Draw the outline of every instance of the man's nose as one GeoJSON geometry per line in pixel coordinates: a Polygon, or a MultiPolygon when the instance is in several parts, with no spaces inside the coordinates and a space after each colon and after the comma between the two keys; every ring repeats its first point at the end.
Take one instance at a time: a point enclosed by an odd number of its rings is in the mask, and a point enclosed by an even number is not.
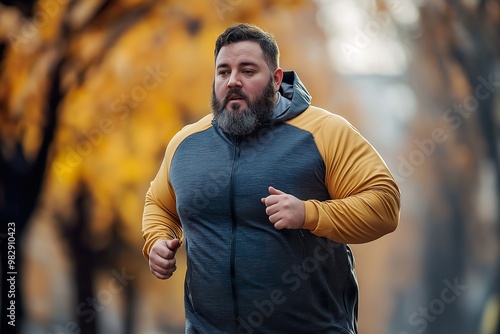
{"type": "Polygon", "coordinates": [[[234,72],[230,74],[230,76],[227,84],[229,88],[240,87],[242,86],[241,80],[240,79],[238,73],[234,72]]]}

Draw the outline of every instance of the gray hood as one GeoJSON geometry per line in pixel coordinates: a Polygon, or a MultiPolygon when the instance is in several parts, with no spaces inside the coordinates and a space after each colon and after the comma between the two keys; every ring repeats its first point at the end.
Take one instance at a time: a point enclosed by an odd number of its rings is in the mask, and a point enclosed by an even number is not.
{"type": "Polygon", "coordinates": [[[300,114],[311,105],[311,96],[297,75],[294,71],[284,71],[283,78],[280,88],[280,100],[271,118],[271,122],[283,122],[293,118],[300,114]]]}

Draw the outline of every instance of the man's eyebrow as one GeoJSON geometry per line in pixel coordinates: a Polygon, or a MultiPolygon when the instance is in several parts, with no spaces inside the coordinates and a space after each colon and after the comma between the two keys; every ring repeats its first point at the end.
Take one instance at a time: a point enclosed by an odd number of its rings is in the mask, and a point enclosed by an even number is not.
{"type": "MultiPolygon", "coordinates": [[[[260,66],[256,63],[252,62],[242,62],[237,65],[241,67],[247,66],[251,66],[256,67],[260,66]]],[[[217,69],[225,67],[229,67],[229,64],[227,63],[222,63],[216,66],[217,69]]]]}
{"type": "Polygon", "coordinates": [[[253,62],[243,62],[238,65],[240,66],[251,66],[258,67],[258,64],[257,64],[253,62]]]}
{"type": "Polygon", "coordinates": [[[229,64],[225,63],[220,63],[222,64],[217,65],[217,69],[223,67],[229,67],[229,64]]]}

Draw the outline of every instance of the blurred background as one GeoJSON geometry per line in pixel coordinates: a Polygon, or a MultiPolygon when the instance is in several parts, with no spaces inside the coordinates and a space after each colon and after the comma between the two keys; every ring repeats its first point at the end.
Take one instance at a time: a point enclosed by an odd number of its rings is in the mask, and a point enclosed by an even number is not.
{"type": "MultiPolygon", "coordinates": [[[[142,256],[141,219],[145,193],[159,166],[169,139],[183,126],[210,112],[209,102],[213,73],[213,46],[218,35],[233,22],[251,22],[275,34],[281,51],[281,68],[296,70],[313,97],[313,104],[346,117],[369,140],[387,162],[402,190],[402,214],[397,231],[369,244],[353,245],[360,287],[359,331],[363,334],[412,334],[417,333],[500,334],[500,249],[500,146],[500,2],[495,0],[163,0],[39,0],[35,1],[0,1],[0,223],[5,234],[7,222],[15,222],[17,243],[17,333],[183,333],[183,306],[184,252],[178,253],[179,269],[171,280],[161,281],[152,276],[142,256]]],[[[5,326],[7,297],[2,295],[2,322],[5,326]]],[[[2,272],[6,272],[6,254],[2,254],[2,272]]]]}

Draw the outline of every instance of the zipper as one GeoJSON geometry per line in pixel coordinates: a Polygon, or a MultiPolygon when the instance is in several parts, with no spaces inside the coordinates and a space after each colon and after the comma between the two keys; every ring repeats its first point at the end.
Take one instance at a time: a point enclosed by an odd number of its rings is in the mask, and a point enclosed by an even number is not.
{"type": "Polygon", "coordinates": [[[231,252],[230,261],[230,265],[231,285],[233,298],[234,310],[236,325],[238,324],[237,320],[239,317],[239,310],[238,299],[235,280],[235,261],[236,239],[236,234],[238,227],[235,206],[234,194],[235,190],[234,189],[236,165],[236,160],[239,158],[240,154],[239,140],[237,140],[234,150],[234,154],[230,182],[230,206],[232,225],[231,252]]]}
{"type": "Polygon", "coordinates": [[[305,260],[307,256],[306,248],[305,244],[304,235],[302,231],[302,229],[298,229],[298,230],[300,233],[299,239],[302,247],[302,260],[305,260]]]}

